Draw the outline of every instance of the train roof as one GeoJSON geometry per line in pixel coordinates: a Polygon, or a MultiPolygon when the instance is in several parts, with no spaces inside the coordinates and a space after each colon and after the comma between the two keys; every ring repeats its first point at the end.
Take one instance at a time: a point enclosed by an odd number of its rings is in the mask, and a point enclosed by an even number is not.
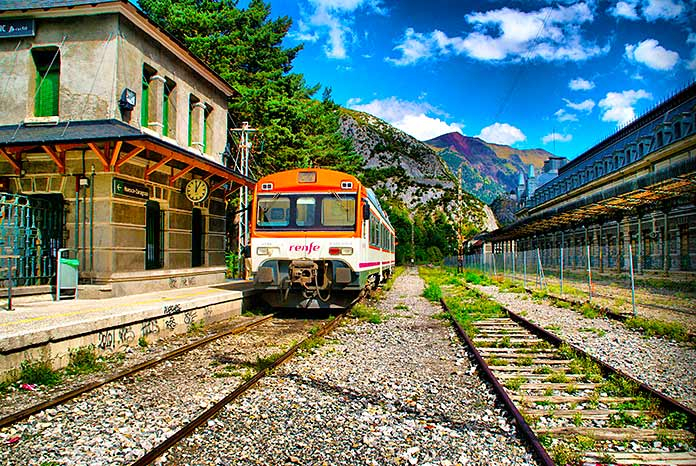
{"type": "Polygon", "coordinates": [[[309,191],[331,189],[339,190],[353,191],[359,188],[361,184],[359,180],[354,176],[341,172],[327,169],[315,168],[310,168],[306,169],[297,169],[280,172],[268,175],[259,179],[257,183],[257,187],[262,188],[264,183],[273,183],[272,192],[309,191]],[[349,188],[343,183],[351,183],[349,188]]]}

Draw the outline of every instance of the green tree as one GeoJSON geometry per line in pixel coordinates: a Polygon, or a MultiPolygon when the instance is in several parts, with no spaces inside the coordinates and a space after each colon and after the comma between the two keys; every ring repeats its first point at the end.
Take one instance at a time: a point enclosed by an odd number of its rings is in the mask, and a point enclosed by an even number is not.
{"type": "Polygon", "coordinates": [[[251,0],[246,10],[239,8],[236,0],[142,0],[138,3],[146,13],[163,28],[179,40],[223,78],[232,84],[239,95],[234,97],[229,105],[233,121],[237,124],[247,121],[260,130],[264,143],[264,154],[256,161],[261,174],[286,169],[307,166],[319,166],[357,173],[362,165],[362,159],[353,150],[350,141],[340,135],[338,107],[331,99],[330,90],[326,90],[322,101],[314,98],[321,85],[308,86],[302,74],[292,73],[292,63],[303,46],[286,48],[281,45],[292,23],[289,17],[270,19],[271,6],[261,0],[251,0]]]}

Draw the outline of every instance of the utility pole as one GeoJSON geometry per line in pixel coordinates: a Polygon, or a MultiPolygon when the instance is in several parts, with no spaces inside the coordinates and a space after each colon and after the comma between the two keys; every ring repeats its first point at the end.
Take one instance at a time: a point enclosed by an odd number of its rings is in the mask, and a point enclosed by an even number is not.
{"type": "MultiPolygon", "coordinates": [[[[249,202],[249,192],[247,186],[242,186],[239,191],[239,207],[240,213],[238,225],[238,238],[237,251],[239,260],[242,261],[242,248],[249,244],[249,214],[247,209],[249,202]]],[[[249,176],[249,158],[251,143],[249,140],[249,134],[257,130],[249,127],[249,122],[243,122],[241,128],[232,129],[231,131],[240,135],[238,150],[237,169],[240,173],[247,177],[249,176]]]]}
{"type": "Polygon", "coordinates": [[[457,199],[457,238],[458,242],[457,247],[457,259],[458,263],[457,270],[458,273],[463,273],[464,266],[463,265],[464,258],[463,243],[463,220],[462,197],[462,169],[460,165],[458,172],[457,199]]]}

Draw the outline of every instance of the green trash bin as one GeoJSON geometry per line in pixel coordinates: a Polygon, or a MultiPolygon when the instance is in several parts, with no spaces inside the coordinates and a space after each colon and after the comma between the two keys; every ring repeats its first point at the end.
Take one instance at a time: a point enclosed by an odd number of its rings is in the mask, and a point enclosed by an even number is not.
{"type": "Polygon", "coordinates": [[[70,295],[77,300],[78,292],[79,259],[74,259],[63,257],[63,253],[67,253],[70,249],[60,249],[58,252],[58,262],[56,288],[56,300],[60,300],[63,294],[70,295]]]}

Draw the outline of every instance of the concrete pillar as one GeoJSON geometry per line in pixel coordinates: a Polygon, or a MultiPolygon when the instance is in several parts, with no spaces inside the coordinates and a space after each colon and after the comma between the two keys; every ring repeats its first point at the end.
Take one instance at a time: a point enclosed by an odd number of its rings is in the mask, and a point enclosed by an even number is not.
{"type": "Polygon", "coordinates": [[[629,245],[631,240],[630,229],[630,223],[627,217],[623,227],[623,252],[624,250],[623,266],[624,270],[629,270],[630,266],[629,260],[630,262],[629,252],[630,250],[629,245]]]}
{"type": "Polygon", "coordinates": [[[163,129],[163,105],[164,89],[166,81],[165,78],[159,75],[155,75],[150,78],[149,86],[150,84],[150,96],[148,122],[148,128],[160,135],[162,135],[163,129]]]}
{"type": "Polygon", "coordinates": [[[622,252],[622,244],[621,223],[622,219],[620,217],[617,221],[616,234],[616,262],[615,264],[616,270],[619,274],[621,272],[622,252]]]}
{"type": "Polygon", "coordinates": [[[192,134],[191,137],[191,146],[203,153],[204,142],[203,139],[204,134],[205,114],[205,104],[201,102],[197,102],[192,105],[191,118],[192,118],[191,127],[192,134]]]}
{"type": "Polygon", "coordinates": [[[599,225],[599,229],[597,233],[598,237],[597,242],[598,247],[599,245],[599,273],[604,273],[604,236],[603,225],[601,222],[599,225]]]}

